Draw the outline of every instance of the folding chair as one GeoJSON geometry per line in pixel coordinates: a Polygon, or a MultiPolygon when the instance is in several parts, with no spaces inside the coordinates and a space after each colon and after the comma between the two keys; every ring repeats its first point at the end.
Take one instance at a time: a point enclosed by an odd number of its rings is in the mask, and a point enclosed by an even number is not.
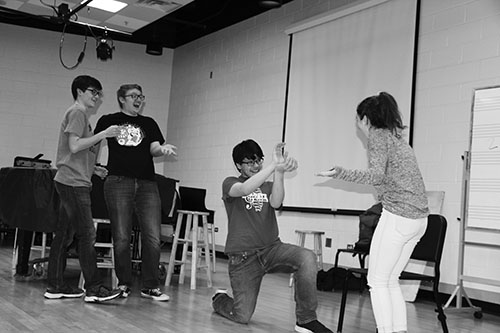
{"type": "MultiPolygon", "coordinates": [[[[437,317],[441,324],[444,333],[448,333],[448,329],[442,303],[440,299],[439,291],[440,269],[440,265],[447,227],[447,221],[442,215],[431,214],[428,218],[428,225],[426,231],[412,253],[411,259],[428,262],[434,264],[433,275],[421,274],[403,271],[400,277],[401,280],[416,280],[433,282],[433,295],[436,306],[437,317]]],[[[348,283],[351,273],[359,274],[366,277],[369,269],[361,268],[348,268],[348,273],[344,282],[342,294],[341,304],[337,329],[337,333],[341,333],[343,325],[348,289],[348,283]]]]}

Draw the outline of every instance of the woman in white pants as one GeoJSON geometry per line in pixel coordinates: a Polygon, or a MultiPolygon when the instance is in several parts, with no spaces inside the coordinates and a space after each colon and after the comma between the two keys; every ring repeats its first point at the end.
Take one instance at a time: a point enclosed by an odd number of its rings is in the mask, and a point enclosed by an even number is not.
{"type": "Polygon", "coordinates": [[[408,262],[413,249],[425,232],[429,213],[425,187],[413,150],[402,136],[403,126],[396,100],[388,93],[382,92],[377,95],[365,98],[357,107],[357,126],[367,138],[369,166],[367,170],[352,170],[336,166],[327,171],[318,173],[318,176],[330,177],[350,182],[373,185],[377,189],[378,199],[382,202],[383,210],[372,240],[369,259],[368,282],[370,289],[372,306],[379,333],[407,332],[406,306],[399,283],[400,274],[408,262]]]}

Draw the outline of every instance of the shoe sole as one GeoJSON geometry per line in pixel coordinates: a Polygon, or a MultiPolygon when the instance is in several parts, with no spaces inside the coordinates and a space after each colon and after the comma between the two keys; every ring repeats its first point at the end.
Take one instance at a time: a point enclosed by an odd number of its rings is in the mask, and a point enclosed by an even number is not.
{"type": "Polygon", "coordinates": [[[165,295],[164,297],[163,295],[163,299],[160,299],[160,297],[150,296],[152,295],[145,294],[141,292],[141,297],[151,299],[157,301],[167,301],[171,298],[170,297],[165,295]]]}
{"type": "Polygon", "coordinates": [[[85,293],[77,294],[66,294],[60,293],[56,294],[50,293],[44,293],[44,297],[48,299],[53,299],[72,298],[79,298],[85,295],[83,294],[85,293]]]}
{"type": "Polygon", "coordinates": [[[297,325],[295,327],[295,332],[302,333],[311,333],[314,332],[306,328],[301,327],[297,325]]]}
{"type": "Polygon", "coordinates": [[[90,296],[85,296],[84,301],[88,303],[98,303],[107,301],[120,297],[121,293],[117,293],[106,297],[90,296]]]}

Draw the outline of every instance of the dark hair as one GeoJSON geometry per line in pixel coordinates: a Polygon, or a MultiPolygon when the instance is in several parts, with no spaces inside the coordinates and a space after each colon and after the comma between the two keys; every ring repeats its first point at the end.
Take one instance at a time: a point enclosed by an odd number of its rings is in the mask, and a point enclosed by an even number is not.
{"type": "Polygon", "coordinates": [[[142,95],[142,89],[140,85],[136,84],[123,84],[125,85],[121,85],[119,89],[117,91],[117,99],[119,107],[122,108],[123,103],[120,101],[120,97],[125,97],[125,96],[129,90],[134,89],[138,89],[141,93],[142,95]]]}
{"type": "Polygon", "coordinates": [[[401,132],[405,127],[402,122],[401,114],[396,101],[393,96],[386,92],[380,92],[379,94],[365,98],[358,106],[356,111],[359,119],[363,119],[365,116],[369,119],[372,126],[378,128],[388,129],[395,135],[399,137],[401,132]]]}
{"type": "Polygon", "coordinates": [[[72,97],[73,95],[74,100],[76,100],[78,96],[78,94],[77,90],[79,89],[83,92],[87,90],[89,88],[94,88],[98,90],[102,90],[102,86],[100,82],[95,78],[87,75],[80,75],[82,76],[77,76],[73,81],[71,87],[72,97]]]}
{"type": "Polygon", "coordinates": [[[234,147],[232,153],[233,162],[236,164],[241,164],[245,158],[252,160],[257,159],[263,159],[264,155],[262,150],[258,143],[251,139],[248,139],[241,142],[234,147]]]}

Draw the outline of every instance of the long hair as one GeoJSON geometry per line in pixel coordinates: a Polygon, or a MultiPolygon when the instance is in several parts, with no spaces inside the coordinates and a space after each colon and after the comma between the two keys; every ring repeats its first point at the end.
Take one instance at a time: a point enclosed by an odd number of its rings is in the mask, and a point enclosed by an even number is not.
{"type": "Polygon", "coordinates": [[[386,92],[380,92],[379,94],[365,98],[358,106],[356,111],[359,119],[363,119],[365,116],[369,119],[372,126],[376,128],[389,129],[395,136],[400,137],[401,135],[401,131],[407,127],[403,125],[401,115],[396,101],[393,96],[386,92]]]}

